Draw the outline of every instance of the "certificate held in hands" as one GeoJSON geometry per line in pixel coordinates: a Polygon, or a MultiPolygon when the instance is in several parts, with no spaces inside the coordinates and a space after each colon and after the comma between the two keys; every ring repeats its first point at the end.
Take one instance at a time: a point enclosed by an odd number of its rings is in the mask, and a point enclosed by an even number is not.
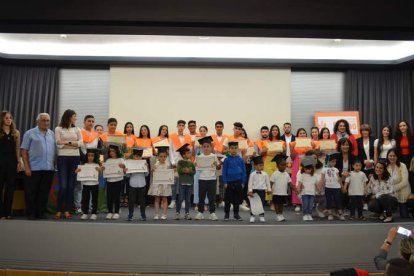
{"type": "Polygon", "coordinates": [[[103,176],[104,178],[108,178],[123,177],[124,173],[122,168],[119,167],[119,164],[115,163],[111,163],[105,162],[103,165],[105,169],[103,171],[103,176]]]}
{"type": "Polygon", "coordinates": [[[320,150],[325,151],[323,150],[327,151],[332,150],[336,150],[336,143],[334,139],[331,139],[327,140],[321,140],[317,141],[320,143],[320,150]]]}
{"type": "Polygon", "coordinates": [[[248,149],[248,146],[247,139],[242,139],[244,140],[237,140],[239,149],[242,150],[248,149]]]}
{"type": "Polygon", "coordinates": [[[110,143],[114,143],[119,144],[121,145],[126,143],[126,141],[125,136],[117,135],[108,135],[107,138],[107,142],[110,143]]]}
{"type": "Polygon", "coordinates": [[[94,166],[90,166],[80,165],[77,167],[81,170],[77,173],[77,181],[98,181],[99,172],[95,169],[99,167],[98,165],[94,166]]]}
{"type": "Polygon", "coordinates": [[[160,170],[155,170],[153,173],[153,183],[160,184],[166,184],[170,185],[174,184],[174,170],[172,169],[158,169],[160,170]]]}
{"type": "Polygon", "coordinates": [[[168,141],[168,139],[164,139],[162,140],[161,140],[153,144],[153,148],[154,147],[156,152],[158,152],[157,148],[160,147],[170,147],[170,145],[168,141]]]}
{"type": "Polygon", "coordinates": [[[283,142],[268,142],[267,146],[268,150],[268,151],[277,152],[283,152],[283,142]]]}
{"type": "Polygon", "coordinates": [[[153,152],[152,148],[146,148],[143,150],[143,154],[142,157],[145,158],[149,158],[153,156],[153,152]]]}
{"type": "Polygon", "coordinates": [[[197,156],[196,158],[196,162],[197,168],[202,169],[215,169],[215,165],[214,164],[215,160],[215,156],[213,155],[211,156],[197,156]]]}
{"type": "Polygon", "coordinates": [[[308,148],[312,147],[311,138],[297,138],[296,136],[296,141],[295,139],[296,144],[295,146],[299,148],[305,148],[310,147],[308,148]]]}
{"type": "Polygon", "coordinates": [[[148,169],[146,160],[139,160],[127,159],[126,162],[127,173],[144,173],[148,172],[148,169]]]}

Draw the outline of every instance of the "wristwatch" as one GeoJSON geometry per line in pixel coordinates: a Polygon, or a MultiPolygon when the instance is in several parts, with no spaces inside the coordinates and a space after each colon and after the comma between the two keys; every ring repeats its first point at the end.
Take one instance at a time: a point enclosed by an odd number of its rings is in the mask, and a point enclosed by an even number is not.
{"type": "Polygon", "coordinates": [[[393,244],[386,239],[384,241],[384,243],[385,243],[389,245],[391,245],[393,244]]]}

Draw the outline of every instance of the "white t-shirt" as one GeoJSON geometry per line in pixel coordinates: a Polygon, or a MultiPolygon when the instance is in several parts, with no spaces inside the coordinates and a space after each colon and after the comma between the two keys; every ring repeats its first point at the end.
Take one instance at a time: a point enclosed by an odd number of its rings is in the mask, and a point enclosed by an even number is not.
{"type": "Polygon", "coordinates": [[[318,182],[318,177],[315,175],[311,176],[311,175],[306,173],[302,173],[299,177],[298,182],[301,182],[303,185],[303,189],[301,193],[303,195],[315,195],[316,191],[316,186],[318,182]]]}
{"type": "MultiPolygon", "coordinates": [[[[196,168],[196,170],[200,172],[199,179],[202,180],[216,180],[216,167],[211,167],[213,168],[204,169],[196,168]]],[[[214,156],[214,160],[218,165],[218,159],[216,155],[212,153],[208,154],[210,155],[205,155],[202,153],[198,156],[202,157],[207,156],[214,156]]]]}
{"type": "Polygon", "coordinates": [[[365,188],[365,184],[368,180],[364,172],[360,171],[359,172],[351,171],[349,176],[348,176],[344,182],[349,183],[348,190],[348,194],[351,196],[363,196],[364,194],[365,188]]]}
{"type": "MultiPolygon", "coordinates": [[[[387,154],[388,150],[389,150],[396,147],[396,143],[394,139],[392,139],[390,143],[382,145],[381,149],[377,149],[379,153],[379,158],[387,158],[387,154]]],[[[380,139],[376,139],[374,142],[374,147],[377,148],[379,140],[380,139]]]]}
{"type": "Polygon", "coordinates": [[[291,181],[291,179],[289,175],[285,170],[285,172],[281,172],[278,170],[271,175],[270,181],[273,183],[272,190],[273,195],[288,195],[288,185],[291,181]]]}
{"type": "Polygon", "coordinates": [[[337,168],[333,167],[334,168],[329,167],[328,168],[324,168],[322,171],[323,176],[324,174],[325,180],[325,187],[328,188],[341,188],[341,184],[339,183],[338,174],[339,176],[339,171],[337,168]]]}
{"type": "MultiPolygon", "coordinates": [[[[90,186],[98,185],[99,183],[99,181],[97,180],[95,181],[81,181],[82,186],[83,185],[90,186]]],[[[100,166],[99,165],[95,163],[85,163],[84,166],[92,167],[96,168],[100,166]]]]}
{"type": "MultiPolygon", "coordinates": [[[[108,158],[105,163],[112,164],[110,163],[123,164],[125,165],[125,163],[124,159],[120,158],[108,158]]],[[[111,178],[106,178],[107,180],[107,182],[115,182],[122,181],[123,179],[123,177],[109,177],[111,178]]]]}

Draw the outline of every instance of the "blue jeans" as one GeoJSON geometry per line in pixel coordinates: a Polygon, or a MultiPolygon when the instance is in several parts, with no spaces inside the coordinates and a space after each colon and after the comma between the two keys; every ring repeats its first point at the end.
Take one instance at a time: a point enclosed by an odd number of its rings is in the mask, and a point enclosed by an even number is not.
{"type": "Polygon", "coordinates": [[[76,176],[75,171],[77,167],[80,163],[80,156],[58,156],[57,161],[59,187],[57,205],[57,211],[60,212],[72,211],[74,204],[74,188],[76,180],[76,176]]]}
{"type": "Polygon", "coordinates": [[[179,213],[180,213],[181,207],[183,200],[185,201],[185,213],[189,213],[190,205],[191,205],[190,200],[191,202],[192,186],[190,185],[179,185],[180,187],[180,191],[177,204],[176,205],[176,212],[179,213]]]}
{"type": "Polygon", "coordinates": [[[311,215],[314,203],[315,196],[313,195],[302,195],[302,202],[303,214],[306,215],[311,215]]]}

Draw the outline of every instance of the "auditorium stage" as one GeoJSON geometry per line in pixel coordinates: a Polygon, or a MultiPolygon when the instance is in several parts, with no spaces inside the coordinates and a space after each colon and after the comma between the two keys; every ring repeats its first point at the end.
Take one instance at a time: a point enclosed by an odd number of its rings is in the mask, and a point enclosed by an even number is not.
{"type": "MultiPolygon", "coordinates": [[[[301,215],[293,212],[290,208],[286,213],[287,221],[282,223],[274,221],[274,214],[267,210],[267,223],[248,223],[249,212],[240,212],[245,221],[223,221],[222,207],[217,210],[220,221],[177,221],[173,219],[175,213],[169,209],[169,221],[155,221],[151,220],[153,209],[148,209],[149,222],[128,222],[124,220],[128,212],[124,207],[119,221],[107,221],[103,219],[104,214],[100,214],[98,222],[80,221],[78,217],[71,221],[60,221],[46,220],[31,221],[19,219],[0,221],[0,268],[78,271],[149,273],[324,273],[346,267],[359,267],[375,272],[373,257],[377,254],[389,228],[397,223],[411,229],[414,228],[414,220],[398,221],[392,224],[370,221],[365,222],[341,221],[329,222],[325,219],[315,218],[314,222],[302,222],[301,215]]],[[[398,243],[394,241],[390,257],[397,256],[398,243]]]]}

